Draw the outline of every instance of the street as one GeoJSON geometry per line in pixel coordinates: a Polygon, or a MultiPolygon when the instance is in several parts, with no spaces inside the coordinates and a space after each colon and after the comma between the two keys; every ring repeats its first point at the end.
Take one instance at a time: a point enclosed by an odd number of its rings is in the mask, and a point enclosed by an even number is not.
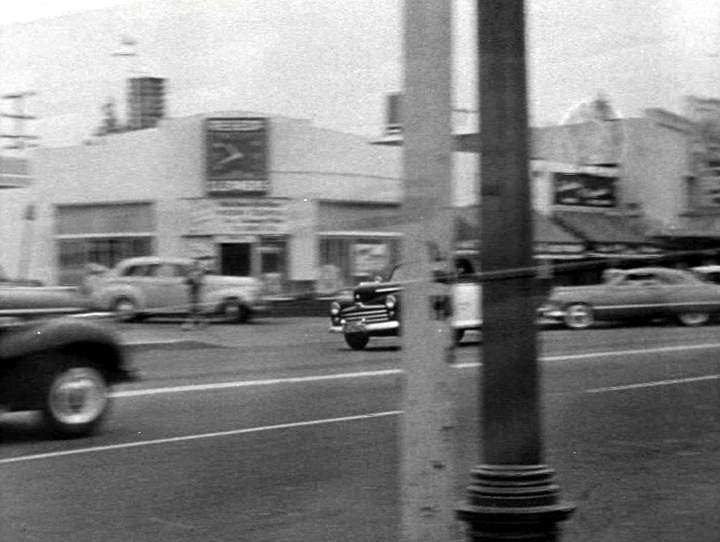
{"type": "MultiPolygon", "coordinates": [[[[7,541],[291,541],[396,541],[399,509],[398,442],[402,376],[398,338],[372,342],[366,351],[350,351],[340,336],[328,334],[324,318],[267,318],[246,326],[212,325],[206,330],[182,332],[175,323],[144,323],[119,327],[144,380],[116,388],[113,410],[100,434],[84,440],[48,441],[23,413],[1,418],[0,473],[0,540],[7,541]]],[[[716,541],[720,526],[720,340],[717,326],[688,328],[666,325],[569,331],[552,328],[539,333],[543,382],[545,456],[555,470],[565,498],[577,504],[576,513],[564,527],[562,540],[571,542],[716,541]]],[[[478,340],[470,335],[456,351],[457,429],[457,501],[462,501],[472,465],[478,463],[477,410],[478,340]]]]}

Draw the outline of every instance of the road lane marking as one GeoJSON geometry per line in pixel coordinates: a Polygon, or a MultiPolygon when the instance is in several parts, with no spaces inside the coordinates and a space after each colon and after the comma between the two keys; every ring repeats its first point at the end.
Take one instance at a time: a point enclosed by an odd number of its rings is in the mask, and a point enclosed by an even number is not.
{"type": "MultiPolygon", "coordinates": [[[[400,375],[405,372],[401,368],[384,370],[368,371],[299,377],[295,377],[200,384],[155,388],[116,391],[109,394],[115,398],[124,398],[199,391],[211,391],[249,387],[313,382],[372,377],[396,375],[400,375]]],[[[549,356],[540,357],[539,361],[547,362],[576,360],[629,355],[642,355],[694,350],[720,348],[720,343],[706,343],[695,345],[684,345],[670,346],[646,349],[638,349],[549,356]]],[[[482,364],[478,362],[470,362],[451,365],[457,369],[477,368],[482,364]]]]}
{"type": "Polygon", "coordinates": [[[121,398],[174,393],[181,393],[191,391],[204,391],[230,389],[245,387],[263,386],[333,380],[383,376],[402,374],[402,369],[385,370],[319,375],[303,377],[295,377],[257,380],[237,381],[179,386],[134,390],[128,390],[112,392],[111,397],[121,398]]]}
{"type": "Polygon", "coordinates": [[[703,343],[705,344],[669,346],[645,349],[638,349],[598,352],[593,352],[582,354],[576,354],[549,356],[540,358],[541,361],[563,361],[579,359],[585,359],[597,357],[607,357],[627,355],[652,354],[661,353],[668,353],[682,351],[707,349],[720,348],[720,343],[703,343]]]}
{"type": "Polygon", "coordinates": [[[364,420],[395,416],[402,414],[400,410],[387,411],[333,418],[287,423],[224,431],[165,438],[142,441],[74,449],[0,459],[0,465],[84,454],[105,452],[133,448],[198,440],[280,430],[364,420]]]}
{"type": "Polygon", "coordinates": [[[589,389],[585,390],[585,393],[601,393],[615,391],[620,391],[661,386],[712,380],[716,380],[720,379],[720,374],[716,374],[714,375],[709,375],[666,380],[624,385],[589,389]]]}

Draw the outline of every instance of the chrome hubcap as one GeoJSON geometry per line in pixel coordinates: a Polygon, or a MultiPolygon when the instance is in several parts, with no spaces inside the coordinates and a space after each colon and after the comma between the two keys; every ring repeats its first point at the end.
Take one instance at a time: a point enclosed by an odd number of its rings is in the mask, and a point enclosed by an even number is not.
{"type": "Polygon", "coordinates": [[[63,373],[54,381],[50,391],[50,407],[55,418],[59,421],[66,424],[81,424],[90,422],[100,416],[104,410],[107,402],[106,386],[102,377],[97,370],[89,367],[75,367],[63,373]]]}
{"type": "Polygon", "coordinates": [[[575,306],[570,309],[568,313],[568,324],[581,327],[588,325],[591,317],[589,309],[583,306],[575,306]]]}

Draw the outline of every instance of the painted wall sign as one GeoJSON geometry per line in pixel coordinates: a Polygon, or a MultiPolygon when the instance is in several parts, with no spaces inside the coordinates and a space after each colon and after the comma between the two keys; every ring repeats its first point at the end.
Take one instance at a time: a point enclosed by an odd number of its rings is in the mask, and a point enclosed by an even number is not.
{"type": "Polygon", "coordinates": [[[246,194],[267,194],[270,190],[270,186],[267,163],[268,149],[267,118],[207,118],[206,123],[206,155],[207,193],[211,195],[246,194]]]}
{"type": "Polygon", "coordinates": [[[205,198],[188,200],[190,205],[188,235],[228,235],[287,234],[289,230],[288,223],[288,206],[289,200],[278,198],[230,198],[216,199],[205,198]]]}

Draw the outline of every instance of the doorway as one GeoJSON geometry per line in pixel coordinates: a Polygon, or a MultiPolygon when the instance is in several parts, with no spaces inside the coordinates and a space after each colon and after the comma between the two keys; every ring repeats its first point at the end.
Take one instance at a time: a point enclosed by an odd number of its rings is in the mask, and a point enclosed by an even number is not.
{"type": "Polygon", "coordinates": [[[222,275],[245,276],[251,276],[252,272],[252,267],[251,263],[252,257],[252,245],[249,243],[222,243],[220,246],[220,271],[222,275]]]}

